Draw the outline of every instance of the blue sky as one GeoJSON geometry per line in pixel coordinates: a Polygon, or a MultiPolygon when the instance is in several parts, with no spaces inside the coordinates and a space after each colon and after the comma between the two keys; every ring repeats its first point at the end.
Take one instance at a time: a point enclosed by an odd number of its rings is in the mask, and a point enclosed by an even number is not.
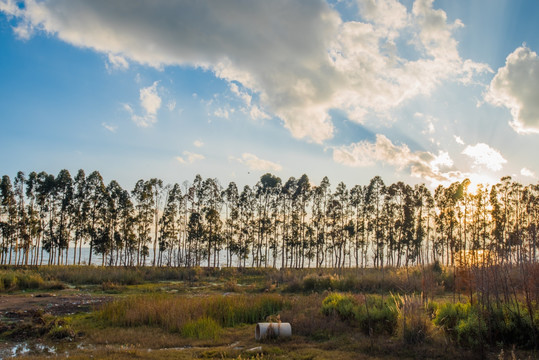
{"type": "Polygon", "coordinates": [[[190,181],[199,173],[204,177],[217,177],[224,186],[230,181],[252,185],[267,171],[286,179],[306,173],[315,185],[327,174],[332,183],[365,184],[377,174],[387,182],[425,183],[431,187],[469,178],[474,182],[494,182],[506,174],[525,184],[538,182],[539,118],[539,21],[539,2],[532,0],[490,1],[419,0],[265,1],[93,1],[71,0],[22,1],[0,0],[0,173],[14,176],[17,171],[45,171],[55,174],[66,167],[73,175],[80,168],[100,171],[106,181],[117,180],[128,189],[139,179],[158,177],[168,183],[190,181]]]}

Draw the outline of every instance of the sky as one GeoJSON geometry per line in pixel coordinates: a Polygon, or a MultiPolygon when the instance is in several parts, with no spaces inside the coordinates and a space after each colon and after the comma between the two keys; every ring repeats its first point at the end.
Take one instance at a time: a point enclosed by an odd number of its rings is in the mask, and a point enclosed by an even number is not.
{"type": "Polygon", "coordinates": [[[99,170],[106,182],[114,180],[131,190],[138,179],[158,178],[169,184],[193,180],[196,174],[218,179],[225,188],[230,181],[253,186],[267,171],[285,179],[307,174],[314,185],[327,175],[332,184],[364,185],[379,174],[386,184],[402,181],[411,184],[425,183],[432,188],[468,178],[474,183],[496,183],[503,175],[527,185],[539,181],[539,0],[305,0],[149,1],[127,0],[0,0],[0,173],[14,177],[17,172],[45,171],[54,174],[65,168],[74,176],[78,169],[99,170]]]}

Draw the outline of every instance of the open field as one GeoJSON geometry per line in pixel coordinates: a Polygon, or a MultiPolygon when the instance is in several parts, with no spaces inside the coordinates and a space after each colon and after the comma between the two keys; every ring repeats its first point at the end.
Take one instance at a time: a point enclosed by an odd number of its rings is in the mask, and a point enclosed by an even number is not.
{"type": "Polygon", "coordinates": [[[0,356],[32,359],[55,358],[85,359],[89,358],[112,359],[389,359],[455,359],[533,359],[537,358],[537,332],[539,328],[539,311],[536,297],[527,301],[517,281],[512,281],[515,299],[492,304],[490,311],[478,305],[479,292],[469,294],[465,276],[458,277],[449,269],[431,267],[424,268],[394,269],[325,269],[283,270],[250,268],[246,269],[54,267],[26,268],[3,267],[0,271],[1,286],[0,305],[0,356]],[[292,323],[292,338],[254,341],[255,323],[267,320],[292,323]]]}

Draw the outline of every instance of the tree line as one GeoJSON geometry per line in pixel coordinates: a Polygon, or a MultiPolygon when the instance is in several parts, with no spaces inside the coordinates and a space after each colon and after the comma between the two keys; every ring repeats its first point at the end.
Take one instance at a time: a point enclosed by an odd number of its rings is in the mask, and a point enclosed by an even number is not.
{"type": "Polygon", "coordinates": [[[348,186],[340,181],[333,190],[327,176],[317,186],[311,183],[307,175],[283,181],[271,173],[264,174],[254,186],[245,185],[241,190],[233,181],[224,188],[217,179],[196,176],[193,181],[166,185],[159,179],[139,180],[130,192],[113,180],[107,185],[97,170],[88,175],[81,169],[73,178],[68,170],[61,170],[57,176],[45,172],[17,173],[13,182],[7,174],[3,176],[0,185],[0,263],[23,265],[64,264],[93,264],[92,255],[99,255],[101,265],[126,266],[175,266],[331,267],[406,266],[439,262],[446,265],[536,262],[539,218],[539,184],[525,186],[505,176],[494,186],[479,185],[473,190],[468,179],[445,187],[440,185],[433,192],[423,184],[412,186],[399,181],[388,186],[378,175],[365,185],[348,186]],[[89,250],[88,259],[83,254],[83,247],[89,250]]]}

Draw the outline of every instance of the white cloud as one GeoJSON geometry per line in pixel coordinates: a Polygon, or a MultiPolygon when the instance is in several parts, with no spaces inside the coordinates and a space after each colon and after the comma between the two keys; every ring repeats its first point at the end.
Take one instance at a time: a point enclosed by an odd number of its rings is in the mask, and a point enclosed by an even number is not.
{"type": "Polygon", "coordinates": [[[203,146],[204,144],[203,142],[199,140],[195,140],[193,144],[195,147],[199,148],[203,146]]]}
{"type": "Polygon", "coordinates": [[[220,118],[229,119],[229,113],[228,109],[223,108],[219,108],[214,111],[213,115],[220,118]]]}
{"type": "Polygon", "coordinates": [[[141,105],[147,114],[154,117],[161,106],[161,99],[157,93],[157,89],[158,81],[155,81],[151,86],[144,88],[140,90],[140,99],[141,105]]]}
{"type": "Polygon", "coordinates": [[[493,171],[498,171],[502,169],[503,165],[508,161],[496,150],[484,143],[479,143],[473,146],[468,145],[462,152],[462,154],[466,155],[473,159],[474,163],[474,166],[484,166],[493,171]]]}
{"type": "Polygon", "coordinates": [[[126,70],[129,68],[129,64],[125,58],[119,55],[115,55],[109,52],[108,56],[108,60],[106,64],[106,67],[109,71],[114,70],[126,70]]]}
{"type": "Polygon", "coordinates": [[[256,155],[248,153],[243,153],[241,158],[235,158],[235,160],[247,166],[249,169],[259,171],[275,171],[277,172],[282,170],[282,166],[280,164],[267,160],[260,159],[256,155]]]}
{"type": "Polygon", "coordinates": [[[464,141],[458,136],[455,135],[454,138],[456,143],[460,144],[461,145],[465,145],[464,141]]]}
{"type": "Polygon", "coordinates": [[[422,151],[412,152],[406,144],[399,145],[395,145],[385,136],[381,134],[377,134],[375,143],[363,141],[346,146],[342,146],[333,148],[333,158],[335,162],[348,166],[355,167],[361,167],[372,166],[376,164],[387,164],[393,166],[399,170],[405,170],[409,171],[410,175],[430,181],[446,181],[449,179],[448,175],[441,172],[441,168],[449,171],[453,164],[452,160],[447,152],[441,152],[437,155],[427,152],[422,151]]]}
{"type": "MultiPolygon", "coordinates": [[[[29,37],[34,31],[43,31],[68,43],[106,54],[121,54],[122,59],[159,68],[175,65],[196,67],[212,71],[216,76],[236,85],[230,87],[245,102],[251,116],[261,118],[277,116],[296,138],[303,138],[320,143],[333,136],[334,128],[329,112],[333,109],[341,109],[354,121],[362,122],[367,114],[386,112],[420,94],[429,94],[444,81],[469,82],[473,75],[489,68],[460,57],[452,31],[462,24],[458,21],[448,22],[446,12],[433,8],[433,0],[415,0],[411,13],[396,0],[359,0],[361,16],[367,22],[346,21],[324,0],[292,2],[286,0],[248,1],[233,0],[224,2],[202,0],[190,2],[157,0],[150,2],[83,0],[26,1],[24,9],[19,9],[13,0],[2,0],[1,11],[18,19],[15,29],[21,37],[29,37]],[[401,52],[396,45],[397,40],[411,48],[401,52]]],[[[155,97],[147,97],[148,114],[134,118],[139,125],[147,126],[155,121],[155,97]]]]}
{"type": "Polygon", "coordinates": [[[176,102],[177,101],[174,100],[170,101],[167,105],[167,107],[169,111],[173,111],[176,107],[176,102]]]}
{"type": "Polygon", "coordinates": [[[534,172],[526,168],[522,168],[520,172],[521,175],[527,177],[535,178],[536,176],[534,172]]]}
{"type": "Polygon", "coordinates": [[[105,129],[113,133],[115,133],[117,130],[118,126],[105,123],[104,121],[102,124],[102,125],[105,129]]]}
{"type": "Polygon", "coordinates": [[[335,162],[352,167],[365,167],[379,165],[388,165],[394,167],[399,171],[405,171],[410,175],[428,182],[433,189],[439,185],[447,186],[454,182],[461,182],[465,179],[470,179],[473,185],[481,184],[493,184],[496,182],[494,178],[481,172],[465,172],[455,169],[454,162],[447,151],[438,151],[438,155],[425,151],[418,151],[412,152],[406,144],[399,145],[395,145],[385,136],[377,133],[375,142],[364,141],[352,144],[348,146],[342,146],[333,148],[333,158],[335,162]]]}
{"type": "Polygon", "coordinates": [[[157,122],[157,113],[161,106],[162,101],[160,97],[157,92],[158,81],[155,81],[151,86],[144,88],[140,89],[139,96],[140,104],[143,111],[143,115],[136,114],[131,105],[127,104],[123,104],[123,109],[131,114],[131,118],[137,126],[142,127],[148,127],[157,122]]]}
{"type": "Polygon", "coordinates": [[[539,58],[535,52],[524,46],[518,48],[506,58],[505,66],[499,69],[491,82],[484,99],[495,105],[506,107],[511,110],[512,120],[511,125],[518,132],[530,132],[539,133],[539,58]]]}
{"type": "Polygon", "coordinates": [[[204,156],[200,154],[194,153],[187,151],[185,151],[181,154],[184,156],[178,156],[177,155],[176,160],[182,164],[191,164],[195,162],[196,161],[205,159],[205,157],[204,156]]]}

